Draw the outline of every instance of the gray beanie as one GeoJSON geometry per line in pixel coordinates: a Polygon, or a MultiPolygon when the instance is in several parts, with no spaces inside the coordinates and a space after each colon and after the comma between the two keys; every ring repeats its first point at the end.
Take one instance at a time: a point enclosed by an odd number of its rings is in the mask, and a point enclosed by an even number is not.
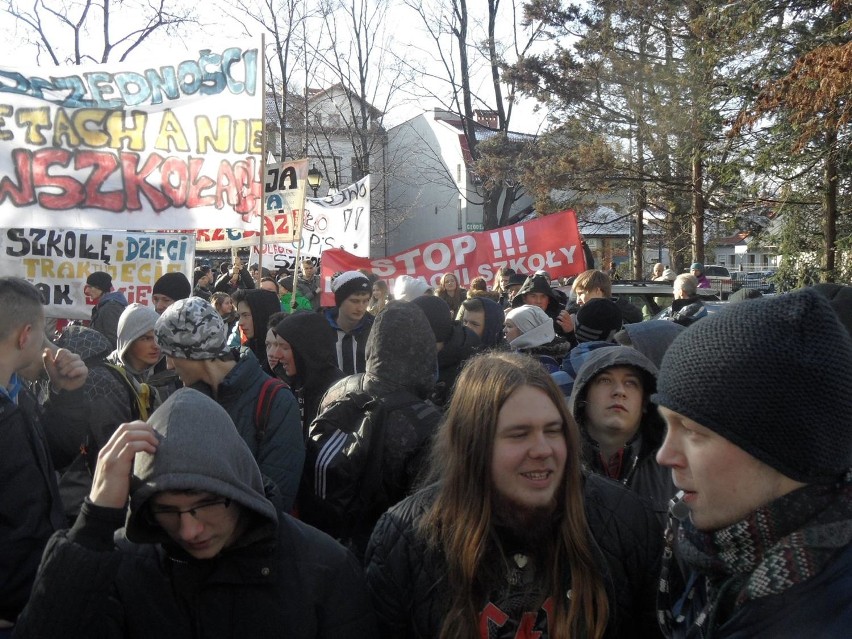
{"type": "Polygon", "coordinates": [[[225,356],[228,352],[226,331],[224,323],[220,315],[210,303],[198,296],[177,301],[167,308],[156,322],[155,335],[157,342],[164,354],[178,359],[201,360],[214,359],[225,356]]]}
{"type": "Polygon", "coordinates": [[[132,488],[126,526],[127,538],[136,543],[155,543],[167,540],[169,536],[158,526],[150,522],[146,516],[146,504],[155,493],[172,490],[194,490],[207,492],[234,500],[246,508],[274,521],[278,521],[275,507],[265,496],[261,472],[245,441],[240,436],[230,416],[215,400],[193,389],[186,388],[175,391],[151,416],[147,422],[157,431],[159,444],[155,454],[137,452],[134,467],[135,480],[132,488]]]}
{"type": "Polygon", "coordinates": [[[852,465],[852,340],[826,299],[807,289],[798,292],[735,303],[691,326],[677,337],[664,356],[653,402],[681,414],[715,432],[789,478],[809,484],[834,481],[852,465]]]}
{"type": "Polygon", "coordinates": [[[154,329],[159,316],[152,307],[138,303],[134,303],[126,307],[119,318],[117,329],[117,350],[120,360],[126,364],[124,357],[127,350],[135,340],[154,329]]]}

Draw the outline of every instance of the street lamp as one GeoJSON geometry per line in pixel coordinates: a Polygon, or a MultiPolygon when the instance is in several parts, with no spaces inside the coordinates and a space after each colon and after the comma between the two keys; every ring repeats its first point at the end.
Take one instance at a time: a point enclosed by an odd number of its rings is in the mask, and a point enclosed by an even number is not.
{"type": "Polygon", "coordinates": [[[308,185],[313,189],[314,198],[317,198],[317,192],[322,182],[323,175],[320,170],[316,168],[315,163],[308,172],[307,179],[308,185]]]}

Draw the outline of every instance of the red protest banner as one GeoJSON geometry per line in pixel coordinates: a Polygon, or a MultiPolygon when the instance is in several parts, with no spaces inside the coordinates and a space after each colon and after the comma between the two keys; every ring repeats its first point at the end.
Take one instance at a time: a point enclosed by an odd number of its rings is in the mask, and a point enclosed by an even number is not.
{"type": "Polygon", "coordinates": [[[334,305],[330,284],[331,275],[337,272],[364,268],[376,274],[393,288],[393,282],[400,275],[423,277],[434,288],[443,273],[451,272],[456,275],[461,286],[467,287],[473,278],[483,276],[490,285],[499,269],[506,266],[520,273],[532,273],[543,268],[554,278],[578,274],[586,270],[574,211],[566,210],[523,223],[489,231],[458,234],[417,245],[395,255],[373,259],[356,257],[340,249],[327,249],[322,253],[321,272],[323,283],[322,305],[334,305]]]}

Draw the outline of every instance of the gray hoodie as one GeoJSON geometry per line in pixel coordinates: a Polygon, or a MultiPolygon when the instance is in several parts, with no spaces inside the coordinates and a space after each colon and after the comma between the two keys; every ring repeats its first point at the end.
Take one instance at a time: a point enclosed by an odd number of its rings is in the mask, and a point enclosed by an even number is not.
{"type": "Polygon", "coordinates": [[[213,399],[195,390],[186,388],[175,391],[147,422],[158,432],[160,443],[155,454],[137,453],[126,527],[128,539],[138,543],[155,543],[168,541],[168,535],[158,526],[150,524],[145,515],[147,501],[156,493],[169,490],[195,490],[208,492],[229,498],[275,523],[278,517],[274,506],[265,496],[263,482],[260,471],[249,448],[238,433],[228,413],[213,399]]]}

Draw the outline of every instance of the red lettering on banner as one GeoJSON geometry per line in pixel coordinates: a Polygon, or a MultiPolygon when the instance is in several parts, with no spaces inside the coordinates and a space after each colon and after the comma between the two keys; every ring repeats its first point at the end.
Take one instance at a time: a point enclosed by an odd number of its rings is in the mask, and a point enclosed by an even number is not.
{"type": "Polygon", "coordinates": [[[219,191],[217,190],[216,195],[203,196],[203,191],[218,185],[211,177],[200,175],[204,160],[200,158],[191,158],[188,163],[189,173],[187,204],[189,208],[209,206],[217,205],[218,209],[224,207],[219,197],[219,191]]]}
{"type": "Polygon", "coordinates": [[[58,195],[47,193],[39,194],[39,204],[45,208],[52,209],[68,209],[78,207],[85,199],[85,192],[81,184],[72,177],[49,174],[50,166],[57,165],[67,169],[71,161],[72,157],[71,151],[58,148],[56,149],[43,149],[35,152],[33,159],[33,169],[34,183],[36,187],[52,187],[62,192],[58,195]]]}
{"type": "Polygon", "coordinates": [[[15,206],[23,206],[33,204],[35,200],[34,178],[32,168],[32,152],[24,149],[15,149],[12,154],[19,186],[15,184],[8,176],[4,176],[0,182],[0,202],[9,197],[15,206]]]}
{"type": "Polygon", "coordinates": [[[75,162],[75,168],[79,169],[93,167],[92,173],[85,185],[86,201],[89,206],[115,212],[123,210],[125,205],[124,190],[105,192],[100,190],[110,176],[119,170],[118,158],[114,154],[102,153],[81,153],[76,155],[75,162]]]}
{"type": "MultiPolygon", "coordinates": [[[[386,258],[372,260],[353,256],[339,249],[325,249],[322,254],[322,275],[325,279],[335,272],[367,268],[392,285],[396,278],[403,274],[422,278],[433,283],[445,272],[454,272],[463,286],[469,284],[471,278],[480,275],[491,281],[502,266],[510,266],[520,273],[528,274],[546,268],[554,278],[580,274],[585,268],[574,211],[563,211],[504,229],[459,235],[427,242],[386,258]]],[[[332,295],[323,293],[322,305],[333,304],[332,295]]]]}
{"type": "Polygon", "coordinates": [[[127,197],[127,209],[132,210],[141,210],[142,206],[138,191],[143,192],[155,211],[160,212],[169,206],[169,202],[165,196],[145,180],[162,164],[162,158],[156,154],[150,155],[146,160],[141,170],[137,170],[140,158],[137,154],[127,153],[121,153],[124,180],[127,197]]]}
{"type": "Polygon", "coordinates": [[[78,208],[95,208],[115,212],[142,210],[143,197],[153,211],[160,212],[168,208],[196,208],[203,207],[232,208],[247,221],[255,211],[262,185],[254,176],[254,159],[236,161],[233,165],[223,160],[218,166],[217,180],[203,174],[204,158],[163,157],[155,153],[142,157],[139,153],[48,148],[35,151],[16,149],[11,154],[15,169],[15,176],[4,175],[0,180],[0,205],[9,200],[15,207],[26,207],[37,203],[44,209],[60,211],[78,208]],[[117,188],[109,191],[103,189],[111,180],[117,188]],[[85,179],[79,176],[86,169],[91,169],[85,179]],[[73,164],[74,173],[68,173],[73,164]]]}

